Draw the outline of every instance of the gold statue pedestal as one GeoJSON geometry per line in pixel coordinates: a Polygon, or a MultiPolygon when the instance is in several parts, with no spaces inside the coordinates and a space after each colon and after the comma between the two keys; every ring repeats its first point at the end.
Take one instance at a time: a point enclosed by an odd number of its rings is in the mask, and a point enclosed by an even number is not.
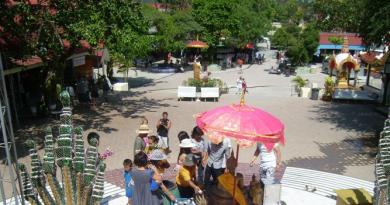
{"type": "Polygon", "coordinates": [[[341,89],[345,89],[349,88],[348,84],[346,80],[340,80],[337,85],[336,87],[341,89]]]}

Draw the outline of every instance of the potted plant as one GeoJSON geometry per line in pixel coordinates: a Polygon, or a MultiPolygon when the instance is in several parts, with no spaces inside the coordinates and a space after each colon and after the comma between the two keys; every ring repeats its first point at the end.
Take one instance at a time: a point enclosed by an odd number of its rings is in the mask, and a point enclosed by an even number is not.
{"type": "Polygon", "coordinates": [[[298,96],[301,97],[309,97],[310,92],[310,88],[306,87],[304,87],[308,84],[308,80],[303,79],[301,76],[297,76],[292,80],[295,84],[295,88],[298,93],[298,96]]]}
{"type": "Polygon", "coordinates": [[[325,78],[325,82],[324,84],[325,90],[324,94],[322,98],[325,101],[330,101],[332,98],[334,91],[335,87],[335,83],[332,77],[328,76],[325,78]]]}

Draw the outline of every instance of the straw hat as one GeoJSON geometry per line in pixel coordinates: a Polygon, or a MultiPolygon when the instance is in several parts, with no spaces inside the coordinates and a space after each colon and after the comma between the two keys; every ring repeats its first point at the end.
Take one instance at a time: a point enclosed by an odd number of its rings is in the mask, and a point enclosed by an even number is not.
{"type": "Polygon", "coordinates": [[[167,159],[167,156],[164,154],[162,150],[158,149],[154,150],[153,150],[150,155],[149,159],[152,160],[163,160],[167,159]]]}
{"type": "Polygon", "coordinates": [[[146,124],[141,124],[138,130],[136,130],[136,133],[141,134],[149,134],[151,132],[148,125],[146,124]]]}
{"type": "Polygon", "coordinates": [[[196,147],[196,144],[190,139],[183,139],[180,144],[179,146],[182,148],[191,148],[196,147]]]}
{"type": "Polygon", "coordinates": [[[188,166],[191,167],[189,166],[193,166],[195,165],[194,161],[193,157],[194,158],[193,154],[187,154],[183,163],[184,166],[188,166]]]}

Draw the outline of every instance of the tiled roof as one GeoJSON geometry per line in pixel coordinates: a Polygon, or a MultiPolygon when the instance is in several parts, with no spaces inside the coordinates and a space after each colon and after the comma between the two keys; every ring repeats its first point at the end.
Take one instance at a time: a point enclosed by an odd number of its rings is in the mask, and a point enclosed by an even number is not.
{"type": "Polygon", "coordinates": [[[322,32],[324,33],[320,33],[320,44],[334,44],[329,41],[329,37],[337,36],[338,37],[344,38],[345,36],[347,37],[349,41],[349,45],[365,45],[365,44],[362,39],[358,34],[354,33],[332,33],[322,32]]]}

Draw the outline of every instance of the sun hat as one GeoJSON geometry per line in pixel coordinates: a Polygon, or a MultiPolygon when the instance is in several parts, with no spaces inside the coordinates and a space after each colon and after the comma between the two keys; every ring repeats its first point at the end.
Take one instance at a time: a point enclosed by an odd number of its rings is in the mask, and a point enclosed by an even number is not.
{"type": "Polygon", "coordinates": [[[182,148],[191,148],[196,147],[196,144],[190,139],[183,139],[180,144],[179,146],[182,148]]]}
{"type": "Polygon", "coordinates": [[[183,163],[184,166],[193,166],[195,165],[193,157],[194,157],[193,154],[187,154],[183,163]]]}
{"type": "Polygon", "coordinates": [[[139,128],[139,129],[136,130],[136,133],[141,134],[149,134],[150,132],[149,126],[146,124],[141,124],[139,128]]]}
{"type": "Polygon", "coordinates": [[[153,150],[150,155],[149,158],[151,160],[163,160],[167,159],[167,157],[163,152],[162,150],[158,149],[154,150],[153,150]]]}

